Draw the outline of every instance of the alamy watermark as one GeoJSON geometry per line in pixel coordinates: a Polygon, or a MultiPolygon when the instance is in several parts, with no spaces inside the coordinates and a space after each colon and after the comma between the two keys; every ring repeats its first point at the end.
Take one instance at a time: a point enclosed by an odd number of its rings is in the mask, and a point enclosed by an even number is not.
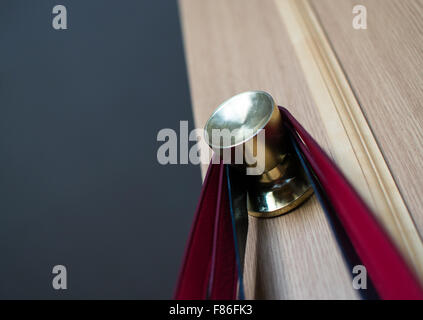
{"type": "Polygon", "coordinates": [[[365,266],[363,265],[355,265],[353,268],[352,273],[357,275],[353,277],[353,279],[352,284],[354,289],[358,290],[367,289],[367,270],[365,266]]]}
{"type": "Polygon", "coordinates": [[[353,16],[352,25],[355,30],[363,30],[367,29],[367,8],[363,5],[357,5],[353,7],[352,12],[353,16]]]}
{"type": "Polygon", "coordinates": [[[67,270],[65,266],[63,265],[55,265],[52,270],[52,274],[55,274],[52,281],[52,285],[55,290],[66,290],[67,288],[67,270]]]}
{"type": "Polygon", "coordinates": [[[59,30],[64,29],[65,31],[68,27],[67,26],[67,10],[65,6],[63,5],[55,5],[52,10],[52,14],[55,14],[52,21],[52,26],[55,30],[59,30]]]}
{"type": "Polygon", "coordinates": [[[194,129],[189,132],[188,125],[188,121],[180,121],[179,135],[174,129],[168,128],[161,129],[157,135],[157,141],[162,142],[157,151],[157,159],[159,163],[163,165],[174,164],[186,164],[190,163],[195,165],[202,164],[209,164],[211,160],[215,163],[245,165],[247,175],[259,175],[264,172],[265,156],[265,128],[256,132],[252,130],[242,129],[212,129],[211,136],[203,129],[194,129]],[[213,152],[207,141],[212,145],[216,156],[212,158],[213,152]],[[189,148],[190,142],[196,143],[189,148]]]}

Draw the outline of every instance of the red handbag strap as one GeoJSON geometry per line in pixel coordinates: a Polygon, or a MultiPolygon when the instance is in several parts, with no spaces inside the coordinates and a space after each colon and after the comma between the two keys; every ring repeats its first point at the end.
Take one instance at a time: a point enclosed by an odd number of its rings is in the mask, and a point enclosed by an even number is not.
{"type": "Polygon", "coordinates": [[[228,300],[236,299],[237,293],[237,271],[234,239],[232,222],[229,203],[229,199],[227,179],[227,172],[223,163],[220,167],[221,171],[219,185],[219,191],[217,205],[214,240],[213,245],[212,266],[209,287],[209,299],[219,300],[223,299],[228,300]]]}
{"type": "Polygon", "coordinates": [[[236,263],[232,225],[229,209],[229,202],[227,188],[226,171],[223,163],[215,164],[211,161],[203,186],[184,257],[175,295],[175,299],[236,299],[237,282],[236,263]]]}
{"type": "Polygon", "coordinates": [[[405,262],[397,249],[381,226],[374,217],[372,213],[334,164],[309,134],[285,108],[279,107],[285,120],[309,165],[318,179],[337,214],[357,253],[365,267],[381,299],[423,299],[423,291],[417,279],[405,262]]]}

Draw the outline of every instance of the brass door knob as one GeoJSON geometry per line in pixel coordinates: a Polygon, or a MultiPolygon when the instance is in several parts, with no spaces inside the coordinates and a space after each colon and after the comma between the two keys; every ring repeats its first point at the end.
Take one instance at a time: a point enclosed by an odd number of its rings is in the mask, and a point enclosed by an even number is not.
{"type": "Polygon", "coordinates": [[[211,116],[205,126],[205,140],[218,156],[217,158],[237,168],[246,175],[248,198],[248,210],[250,215],[257,217],[274,217],[288,212],[299,206],[313,194],[313,189],[292,147],[284,129],[281,113],[273,99],[268,93],[261,91],[249,91],[237,95],[222,103],[211,116]]]}

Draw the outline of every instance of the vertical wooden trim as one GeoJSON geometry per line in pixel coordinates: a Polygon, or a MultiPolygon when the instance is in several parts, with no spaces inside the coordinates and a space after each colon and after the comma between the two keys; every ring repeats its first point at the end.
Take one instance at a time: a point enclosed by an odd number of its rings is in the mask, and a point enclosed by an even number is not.
{"type": "Polygon", "coordinates": [[[342,170],[372,208],[408,261],[414,268],[419,277],[423,282],[423,244],[410,214],[399,191],[352,89],[309,2],[305,0],[275,0],[276,5],[294,47],[304,73],[307,84],[313,96],[316,107],[320,112],[324,127],[330,140],[330,153],[342,170]]]}

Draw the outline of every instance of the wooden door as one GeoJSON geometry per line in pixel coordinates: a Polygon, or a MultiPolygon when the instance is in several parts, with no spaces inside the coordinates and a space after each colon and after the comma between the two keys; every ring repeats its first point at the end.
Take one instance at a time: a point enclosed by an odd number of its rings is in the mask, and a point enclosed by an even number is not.
{"type": "MultiPolygon", "coordinates": [[[[423,248],[421,237],[423,230],[423,199],[421,192],[423,181],[423,72],[423,2],[418,0],[360,0],[367,14],[367,29],[356,29],[353,25],[357,0],[180,0],[179,3],[195,124],[199,128],[203,127],[213,110],[223,101],[237,93],[250,90],[263,90],[269,92],[279,104],[288,108],[334,160],[376,214],[419,277],[423,280],[423,248]]],[[[344,262],[326,218],[317,200],[313,199],[292,213],[272,219],[258,219],[250,217],[245,270],[246,294],[248,298],[287,299],[358,299],[360,294],[352,287],[351,272],[344,262]]]]}

